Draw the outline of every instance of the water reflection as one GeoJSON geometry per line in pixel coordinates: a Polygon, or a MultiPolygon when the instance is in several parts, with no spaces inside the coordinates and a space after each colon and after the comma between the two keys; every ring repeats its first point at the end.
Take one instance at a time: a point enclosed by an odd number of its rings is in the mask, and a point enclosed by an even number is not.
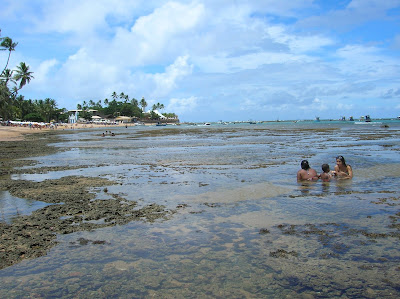
{"type": "Polygon", "coordinates": [[[301,194],[305,196],[310,195],[310,192],[313,191],[317,190],[317,182],[311,181],[301,181],[303,182],[298,182],[299,188],[299,192],[300,190],[301,194]]]}
{"type": "Polygon", "coordinates": [[[322,182],[321,185],[322,190],[322,194],[324,194],[328,195],[330,190],[331,184],[330,182],[322,182]]]}
{"type": "Polygon", "coordinates": [[[11,196],[8,191],[0,191],[0,216],[1,221],[7,223],[11,223],[13,218],[24,215],[29,215],[34,211],[49,205],[48,203],[27,199],[20,198],[11,196]]]}

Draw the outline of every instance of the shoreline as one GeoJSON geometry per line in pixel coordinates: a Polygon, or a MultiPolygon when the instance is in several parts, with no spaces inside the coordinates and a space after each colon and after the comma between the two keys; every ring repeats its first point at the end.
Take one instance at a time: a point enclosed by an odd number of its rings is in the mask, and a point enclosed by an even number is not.
{"type": "MultiPolygon", "coordinates": [[[[31,134],[46,132],[52,131],[53,132],[67,130],[71,131],[72,130],[78,129],[105,128],[132,126],[136,125],[133,123],[122,123],[106,125],[102,124],[84,124],[78,123],[73,125],[69,124],[64,124],[60,125],[56,128],[51,128],[47,127],[41,128],[32,128],[21,126],[0,126],[0,141],[24,141],[24,135],[31,134]]],[[[150,123],[146,125],[155,125],[152,123],[150,123]]]]}

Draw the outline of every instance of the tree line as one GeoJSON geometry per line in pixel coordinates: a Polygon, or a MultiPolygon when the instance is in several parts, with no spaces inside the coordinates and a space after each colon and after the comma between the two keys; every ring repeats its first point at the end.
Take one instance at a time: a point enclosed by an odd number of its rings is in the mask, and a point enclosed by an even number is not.
{"type": "MultiPolygon", "coordinates": [[[[93,115],[100,115],[106,118],[114,118],[120,116],[134,117],[138,119],[151,119],[156,120],[161,117],[154,111],[157,110],[161,111],[165,108],[163,104],[158,103],[153,105],[149,113],[145,113],[145,110],[148,105],[144,97],[139,101],[134,98],[130,98],[129,95],[122,92],[119,94],[114,91],[111,95],[111,99],[106,98],[103,102],[100,100],[96,102],[92,100],[87,101],[83,101],[83,103],[77,105],[77,110],[82,110],[80,116],[89,121],[93,115]]],[[[173,113],[162,113],[164,116],[173,118],[177,116],[173,113]]]]}
{"type": "MultiPolygon", "coordinates": [[[[66,108],[58,108],[55,100],[50,98],[35,100],[25,100],[24,96],[19,94],[19,91],[34,78],[33,73],[25,62],[20,62],[13,71],[8,68],[11,54],[19,44],[13,41],[10,37],[1,37],[1,28],[0,31],[0,51],[8,51],[8,56],[7,61],[0,75],[0,117],[4,120],[17,120],[43,122],[48,122],[52,121],[61,122],[67,122],[69,116],[66,108]]],[[[110,100],[106,98],[103,102],[90,100],[77,105],[77,110],[82,110],[79,114],[80,117],[90,121],[94,115],[100,115],[105,118],[113,118],[120,116],[136,117],[138,119],[151,119],[156,120],[161,117],[154,110],[164,110],[164,105],[159,103],[153,105],[150,113],[145,113],[145,110],[148,105],[144,97],[139,101],[134,98],[130,99],[128,95],[122,92],[119,94],[112,92],[110,100]]],[[[178,117],[173,113],[162,113],[167,117],[178,117]]]]}

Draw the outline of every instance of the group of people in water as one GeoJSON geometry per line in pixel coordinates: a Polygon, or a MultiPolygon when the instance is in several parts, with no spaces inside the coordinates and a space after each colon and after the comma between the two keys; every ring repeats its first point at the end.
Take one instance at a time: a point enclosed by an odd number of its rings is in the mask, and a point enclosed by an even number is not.
{"type": "Polygon", "coordinates": [[[332,178],[343,179],[352,179],[353,175],[352,167],[346,163],[344,156],[337,156],[336,159],[336,164],[332,172],[328,164],[322,164],[321,169],[322,167],[322,173],[318,174],[316,170],[310,167],[309,162],[306,160],[301,161],[301,169],[297,173],[297,181],[316,181],[320,179],[324,182],[329,182],[332,178]]]}
{"type": "Polygon", "coordinates": [[[115,136],[115,134],[110,131],[106,131],[105,133],[102,133],[102,137],[105,137],[106,135],[115,136]]]}

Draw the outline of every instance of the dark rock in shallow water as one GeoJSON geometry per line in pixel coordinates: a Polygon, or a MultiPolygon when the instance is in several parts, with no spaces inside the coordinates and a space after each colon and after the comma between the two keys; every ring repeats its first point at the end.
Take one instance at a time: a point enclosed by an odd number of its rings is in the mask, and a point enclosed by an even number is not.
{"type": "MultiPolygon", "coordinates": [[[[102,178],[98,178],[70,176],[59,179],[37,182],[22,180],[13,180],[8,176],[4,176],[0,183],[0,190],[8,190],[12,196],[45,202],[52,204],[36,211],[28,216],[22,216],[14,218],[11,224],[0,223],[0,235],[2,239],[0,246],[0,269],[9,266],[27,258],[33,258],[45,255],[50,248],[57,244],[56,238],[57,234],[67,234],[79,231],[87,231],[103,227],[126,224],[136,220],[152,222],[158,219],[164,219],[173,213],[166,210],[164,206],[153,204],[137,209],[137,202],[127,200],[117,194],[109,194],[114,198],[105,200],[97,199],[93,188],[114,184],[114,182],[102,178]]],[[[55,137],[48,139],[38,139],[27,141],[11,141],[3,143],[7,153],[2,156],[2,161],[6,160],[8,167],[0,174],[13,173],[13,168],[33,163],[26,160],[15,160],[19,158],[51,153],[61,150],[46,145],[57,139],[55,137]]],[[[106,244],[101,241],[80,240],[79,245],[96,244],[106,244]]]]}

